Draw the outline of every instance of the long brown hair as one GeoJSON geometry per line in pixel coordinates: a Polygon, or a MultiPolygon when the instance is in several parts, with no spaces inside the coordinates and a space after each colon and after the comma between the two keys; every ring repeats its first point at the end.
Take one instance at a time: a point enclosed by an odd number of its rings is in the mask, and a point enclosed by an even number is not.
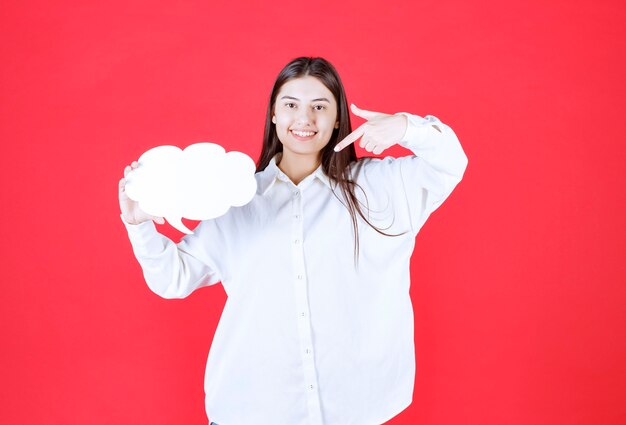
{"type": "Polygon", "coordinates": [[[282,86],[291,79],[312,76],[316,78],[328,88],[334,96],[337,104],[337,119],[340,125],[333,132],[329,142],[323,149],[321,153],[321,163],[323,171],[329,178],[331,185],[339,186],[347,203],[343,202],[334,191],[335,195],[347,208],[351,216],[354,231],[355,265],[358,263],[359,247],[357,214],[370,226],[379,233],[388,236],[399,236],[399,234],[387,234],[372,224],[363,213],[362,206],[368,208],[356,198],[355,187],[359,188],[367,198],[361,187],[350,178],[350,164],[358,161],[357,168],[362,165],[356,155],[355,144],[351,144],[338,152],[333,151],[334,146],[352,132],[347,100],[342,82],[335,68],[325,59],[318,57],[298,57],[287,64],[279,73],[272,89],[267,110],[262,150],[257,165],[257,172],[264,170],[275,155],[284,150],[278,137],[272,119],[276,98],[282,86]]]}

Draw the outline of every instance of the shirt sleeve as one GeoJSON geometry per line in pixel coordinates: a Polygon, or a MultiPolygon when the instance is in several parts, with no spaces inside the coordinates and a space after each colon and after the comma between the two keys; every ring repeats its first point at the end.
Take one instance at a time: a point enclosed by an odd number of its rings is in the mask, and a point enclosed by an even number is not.
{"type": "Polygon", "coordinates": [[[171,240],[157,231],[153,222],[149,221],[136,225],[126,223],[122,218],[127,231],[135,255],[142,269],[145,280],[150,289],[158,295],[164,298],[183,298],[187,296],[199,287],[215,284],[222,279],[218,270],[203,242],[210,234],[210,226],[203,225],[204,221],[195,228],[194,234],[185,236],[180,243],[176,244],[171,240]]]}
{"type": "Polygon", "coordinates": [[[399,144],[414,154],[394,160],[392,177],[396,186],[401,188],[400,193],[404,196],[412,233],[416,235],[431,213],[441,205],[461,180],[466,169],[468,161],[466,156],[454,131],[448,126],[432,115],[423,117],[402,112],[407,118],[407,128],[404,136],[399,144]]]}

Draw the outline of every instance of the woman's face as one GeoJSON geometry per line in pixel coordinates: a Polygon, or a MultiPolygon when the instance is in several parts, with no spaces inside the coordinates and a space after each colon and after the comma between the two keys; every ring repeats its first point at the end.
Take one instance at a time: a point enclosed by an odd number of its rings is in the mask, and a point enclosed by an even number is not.
{"type": "Polygon", "coordinates": [[[317,78],[309,76],[291,79],[282,86],[276,98],[272,120],[276,127],[276,133],[283,146],[283,152],[304,155],[315,155],[317,160],[322,149],[328,144],[334,129],[338,128],[337,113],[337,103],[331,91],[317,78]]]}

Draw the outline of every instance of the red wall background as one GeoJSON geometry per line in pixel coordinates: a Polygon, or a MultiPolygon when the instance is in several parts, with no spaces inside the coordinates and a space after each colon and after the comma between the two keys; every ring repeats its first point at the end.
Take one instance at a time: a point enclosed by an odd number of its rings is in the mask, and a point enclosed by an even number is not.
{"type": "MultiPolygon", "coordinates": [[[[125,165],[152,146],[213,141],[258,158],[267,98],[276,74],[290,59],[302,55],[324,56],[337,66],[351,101],[365,109],[435,115],[455,129],[470,160],[464,180],[418,235],[412,266],[417,372],[413,404],[388,424],[626,424],[626,192],[624,188],[626,164],[626,9],[621,1],[524,1],[280,2],[190,1],[58,2],[4,1],[0,7],[0,158],[2,266],[0,308],[0,424],[206,424],[203,401],[203,375],[207,353],[226,298],[221,284],[201,290],[182,300],[164,300],[148,291],[118,215],[117,184],[125,165]]],[[[406,151],[396,148],[383,154],[405,155],[406,151]]]]}

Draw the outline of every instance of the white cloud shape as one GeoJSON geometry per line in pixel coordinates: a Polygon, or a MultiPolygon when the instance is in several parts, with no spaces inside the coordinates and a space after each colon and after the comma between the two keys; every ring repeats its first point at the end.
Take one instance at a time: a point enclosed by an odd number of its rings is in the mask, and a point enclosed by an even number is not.
{"type": "Polygon", "coordinates": [[[218,217],[226,213],[231,206],[242,206],[251,201],[256,191],[255,165],[252,159],[244,153],[234,151],[226,153],[224,148],[219,145],[211,143],[196,143],[182,150],[175,146],[159,146],[145,152],[138,160],[139,166],[127,175],[126,192],[129,197],[138,202],[141,209],[151,215],[165,217],[170,224],[178,230],[187,234],[194,233],[181,222],[182,217],[194,220],[204,220],[218,217]]]}

